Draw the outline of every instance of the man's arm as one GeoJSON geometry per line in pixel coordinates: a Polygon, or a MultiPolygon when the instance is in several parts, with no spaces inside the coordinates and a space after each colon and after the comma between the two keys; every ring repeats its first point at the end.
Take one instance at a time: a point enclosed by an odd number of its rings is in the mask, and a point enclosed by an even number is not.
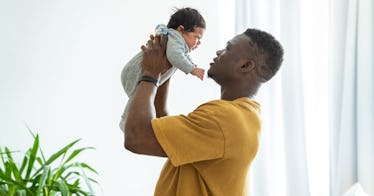
{"type": "Polygon", "coordinates": [[[143,81],[139,83],[139,84],[136,90],[132,101],[129,110],[129,114],[126,125],[125,132],[125,148],[135,153],[142,154],[158,156],[166,157],[166,154],[158,142],[151,125],[151,120],[156,117],[156,114],[154,105],[155,97],[157,89],[153,83],[143,81]]]}
{"type": "Polygon", "coordinates": [[[156,112],[156,116],[157,118],[165,116],[169,115],[168,114],[166,107],[167,105],[167,98],[169,83],[170,79],[169,79],[163,83],[160,87],[158,87],[156,95],[154,104],[155,106],[156,112]]]}
{"type": "MultiPolygon", "coordinates": [[[[151,120],[156,117],[155,102],[162,103],[156,107],[158,107],[165,103],[166,99],[166,94],[168,87],[168,81],[164,86],[160,88],[159,98],[155,99],[157,92],[157,88],[153,83],[146,81],[141,81],[136,89],[131,103],[129,107],[129,117],[128,115],[125,131],[125,148],[135,153],[142,154],[166,157],[167,155],[160,145],[155,135],[151,124],[151,120]]],[[[159,80],[161,73],[171,67],[171,66],[166,57],[166,48],[167,36],[162,36],[162,42],[160,42],[160,37],[156,36],[155,40],[149,40],[147,44],[149,47],[141,46],[144,53],[142,64],[143,71],[143,75],[151,77],[157,80],[159,80]]]]}

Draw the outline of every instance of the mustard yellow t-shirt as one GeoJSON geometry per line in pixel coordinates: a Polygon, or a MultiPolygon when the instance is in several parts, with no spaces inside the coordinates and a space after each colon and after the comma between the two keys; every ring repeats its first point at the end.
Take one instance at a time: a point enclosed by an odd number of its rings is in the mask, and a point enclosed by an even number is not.
{"type": "Polygon", "coordinates": [[[259,115],[260,105],[256,102],[247,98],[240,98],[233,101],[217,100],[206,103],[200,106],[194,111],[186,116],[185,115],[175,116],[168,116],[151,120],[155,135],[168,157],[168,158],[161,172],[155,191],[155,196],[237,196],[246,195],[246,184],[247,174],[252,161],[256,154],[258,149],[261,124],[259,115]]]}

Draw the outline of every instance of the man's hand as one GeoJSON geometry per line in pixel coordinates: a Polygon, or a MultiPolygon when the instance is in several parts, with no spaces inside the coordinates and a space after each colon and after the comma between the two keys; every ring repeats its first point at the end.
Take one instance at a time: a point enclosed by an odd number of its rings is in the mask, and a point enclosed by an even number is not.
{"type": "Polygon", "coordinates": [[[158,80],[161,74],[168,70],[171,66],[171,65],[167,59],[166,54],[167,36],[165,35],[156,35],[156,37],[151,36],[151,39],[147,41],[147,46],[142,45],[141,48],[143,52],[143,58],[142,63],[143,75],[145,75],[153,77],[158,80]]]}

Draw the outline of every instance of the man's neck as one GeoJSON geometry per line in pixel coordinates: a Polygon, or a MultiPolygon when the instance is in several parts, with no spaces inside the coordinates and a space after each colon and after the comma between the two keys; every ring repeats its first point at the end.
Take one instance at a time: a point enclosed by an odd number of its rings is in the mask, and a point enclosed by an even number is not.
{"type": "Polygon", "coordinates": [[[244,97],[252,98],[257,92],[258,91],[258,87],[253,87],[252,89],[236,87],[237,88],[221,88],[221,99],[224,100],[232,101],[233,100],[244,97]]]}

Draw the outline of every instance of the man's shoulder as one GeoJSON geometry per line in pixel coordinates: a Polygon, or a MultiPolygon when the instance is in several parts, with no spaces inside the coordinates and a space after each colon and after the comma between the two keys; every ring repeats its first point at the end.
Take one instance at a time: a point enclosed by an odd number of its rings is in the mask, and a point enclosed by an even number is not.
{"type": "Polygon", "coordinates": [[[212,100],[204,103],[199,106],[199,107],[204,106],[208,106],[225,107],[231,107],[239,104],[243,104],[250,105],[256,107],[260,107],[260,104],[257,102],[248,98],[246,98],[242,97],[244,98],[239,98],[231,101],[227,100],[217,99],[219,100],[212,100]]]}
{"type": "Polygon", "coordinates": [[[229,109],[233,107],[231,106],[229,101],[223,100],[212,100],[207,102],[206,102],[197,107],[196,110],[204,110],[213,112],[218,111],[230,110],[229,109]]]}
{"type": "Polygon", "coordinates": [[[221,107],[228,104],[228,102],[224,100],[210,100],[212,101],[208,101],[200,105],[199,107],[206,106],[211,106],[215,107],[213,106],[221,107]]]}
{"type": "Polygon", "coordinates": [[[221,114],[218,116],[223,116],[232,115],[244,112],[244,113],[251,112],[258,114],[260,113],[260,105],[259,103],[248,98],[241,98],[234,100],[230,101],[226,100],[215,100],[209,101],[198,106],[196,110],[199,111],[206,111],[212,113],[216,113],[221,114]]]}

